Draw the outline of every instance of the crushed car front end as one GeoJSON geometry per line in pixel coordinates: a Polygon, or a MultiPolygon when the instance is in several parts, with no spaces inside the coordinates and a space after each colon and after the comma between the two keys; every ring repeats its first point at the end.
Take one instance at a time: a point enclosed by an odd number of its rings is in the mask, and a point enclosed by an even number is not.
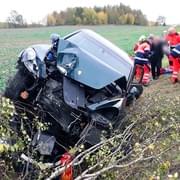
{"type": "Polygon", "coordinates": [[[90,30],[83,29],[75,32],[67,36],[59,41],[57,64],[57,67],[64,76],[63,83],[63,90],[64,100],[68,105],[74,109],[86,112],[88,117],[96,124],[89,133],[87,141],[91,141],[90,144],[96,144],[100,139],[101,130],[107,130],[117,128],[121,122],[125,114],[124,109],[126,105],[127,97],[130,90],[134,73],[134,64],[127,54],[106,39],[94,32],[90,30]]]}

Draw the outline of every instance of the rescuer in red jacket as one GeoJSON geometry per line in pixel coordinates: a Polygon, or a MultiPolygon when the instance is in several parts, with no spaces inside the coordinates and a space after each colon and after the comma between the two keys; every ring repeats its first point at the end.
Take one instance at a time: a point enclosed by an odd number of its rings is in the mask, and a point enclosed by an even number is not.
{"type": "Polygon", "coordinates": [[[171,50],[170,57],[174,59],[173,64],[173,70],[172,79],[173,83],[175,83],[179,81],[180,83],[180,80],[178,76],[178,73],[180,73],[180,44],[178,45],[174,48],[171,50]]]}
{"type": "MultiPolygon", "coordinates": [[[[179,44],[180,44],[180,35],[179,35],[174,27],[170,27],[172,28],[169,28],[168,33],[166,37],[166,40],[169,44],[172,50],[174,48],[179,44]]],[[[174,84],[177,80],[176,75],[177,77],[177,70],[179,66],[177,62],[177,58],[175,58],[171,55],[168,56],[169,60],[170,67],[173,71],[172,77],[171,79],[174,84]]]]}
{"type": "MultiPolygon", "coordinates": [[[[168,43],[169,44],[171,48],[173,48],[178,44],[180,43],[180,35],[179,35],[174,27],[170,27],[168,30],[168,33],[165,38],[168,43]]],[[[174,66],[173,65],[173,59],[169,59],[170,67],[174,66]]]]}
{"type": "Polygon", "coordinates": [[[145,36],[144,35],[139,38],[139,42],[136,44],[134,48],[135,56],[134,61],[135,59],[135,64],[137,64],[143,66],[144,71],[144,75],[142,81],[142,82],[144,85],[148,85],[150,81],[150,71],[149,60],[149,56],[151,52],[150,49],[151,51],[150,45],[145,36]]]}
{"type": "Polygon", "coordinates": [[[174,27],[170,27],[172,28],[169,28],[168,33],[166,37],[166,41],[168,42],[171,47],[175,47],[176,45],[180,43],[180,35],[179,35],[174,27]]]}

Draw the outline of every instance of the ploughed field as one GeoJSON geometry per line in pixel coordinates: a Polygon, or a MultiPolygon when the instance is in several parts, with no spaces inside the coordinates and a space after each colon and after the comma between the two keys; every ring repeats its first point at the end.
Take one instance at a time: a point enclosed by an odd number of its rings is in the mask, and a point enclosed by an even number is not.
{"type": "Polygon", "coordinates": [[[49,37],[51,33],[58,33],[63,36],[76,30],[82,28],[86,28],[91,29],[99,33],[106,38],[130,54],[132,53],[132,49],[135,42],[136,42],[140,35],[144,34],[147,35],[151,33],[159,35],[162,34],[163,30],[167,29],[167,27],[154,27],[132,26],[118,26],[111,25],[107,26],[70,26],[48,27],[37,28],[17,29],[0,29],[0,91],[5,87],[5,83],[9,76],[15,72],[15,66],[19,52],[30,45],[34,44],[43,43],[49,43],[49,37]]]}

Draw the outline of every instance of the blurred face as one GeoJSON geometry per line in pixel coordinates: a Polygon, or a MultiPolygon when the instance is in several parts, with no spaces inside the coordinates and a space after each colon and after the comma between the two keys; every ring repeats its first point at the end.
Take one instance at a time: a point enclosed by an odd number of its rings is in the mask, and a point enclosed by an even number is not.
{"type": "Polygon", "coordinates": [[[150,43],[153,43],[154,38],[152,37],[148,39],[150,43]]]}
{"type": "Polygon", "coordinates": [[[170,27],[172,28],[169,28],[168,32],[170,33],[168,34],[175,34],[176,33],[176,29],[174,27],[170,27]]]}

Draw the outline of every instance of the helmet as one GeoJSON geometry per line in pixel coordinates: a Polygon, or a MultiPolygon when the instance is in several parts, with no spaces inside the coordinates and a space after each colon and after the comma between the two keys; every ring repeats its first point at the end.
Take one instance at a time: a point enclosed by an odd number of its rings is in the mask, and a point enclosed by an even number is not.
{"type": "Polygon", "coordinates": [[[142,35],[141,37],[140,35],[139,42],[142,42],[146,40],[146,36],[145,35],[142,35]]]}
{"type": "Polygon", "coordinates": [[[50,39],[52,43],[53,44],[57,42],[59,40],[60,36],[59,34],[54,33],[50,35],[50,39]]]}

